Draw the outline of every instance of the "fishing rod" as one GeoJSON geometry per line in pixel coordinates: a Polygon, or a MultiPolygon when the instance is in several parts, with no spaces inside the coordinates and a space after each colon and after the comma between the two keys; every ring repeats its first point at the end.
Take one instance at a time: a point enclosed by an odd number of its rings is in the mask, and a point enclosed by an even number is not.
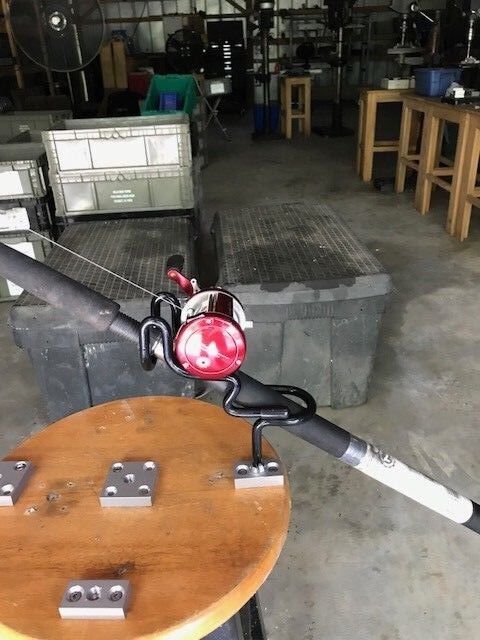
{"type": "Polygon", "coordinates": [[[202,380],[207,387],[224,393],[224,409],[229,413],[253,419],[251,470],[262,470],[261,440],[263,429],[270,426],[280,427],[331,455],[343,462],[454,522],[480,533],[480,507],[477,503],[408,466],[389,454],[315,413],[315,403],[306,391],[293,387],[266,385],[240,371],[246,349],[245,333],[249,328],[241,302],[226,290],[214,288],[201,291],[195,281],[183,275],[179,264],[169,264],[168,274],[188,297],[183,308],[173,294],[161,293],[153,297],[149,316],[141,323],[121,312],[119,304],[44,264],[20,253],[0,242],[0,274],[40,299],[100,331],[109,331],[123,340],[139,344],[142,367],[152,370],[157,360],[162,359],[178,375],[202,380]],[[169,305],[171,318],[169,323],[161,314],[162,302],[169,305]]]}

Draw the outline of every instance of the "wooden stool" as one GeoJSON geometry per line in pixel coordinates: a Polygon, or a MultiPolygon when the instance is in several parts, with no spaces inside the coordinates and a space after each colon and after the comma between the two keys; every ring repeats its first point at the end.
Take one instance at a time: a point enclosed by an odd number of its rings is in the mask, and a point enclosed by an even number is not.
{"type": "Polygon", "coordinates": [[[398,193],[404,190],[405,170],[407,166],[418,172],[415,196],[415,206],[422,215],[426,214],[430,208],[432,186],[436,185],[450,193],[446,227],[448,232],[453,234],[455,229],[464,159],[468,137],[468,128],[470,113],[468,109],[446,104],[433,99],[418,96],[404,100],[399,156],[397,166],[396,189],[398,193]],[[424,113],[424,122],[420,155],[409,155],[405,150],[408,144],[410,122],[412,111],[420,111],[424,113]],[[454,162],[441,155],[443,132],[445,122],[458,123],[458,135],[454,162]],[[451,178],[450,182],[444,178],[451,178]]]}
{"type": "Polygon", "coordinates": [[[458,203],[457,213],[455,217],[455,236],[462,241],[468,237],[471,216],[472,206],[480,208],[480,189],[476,186],[478,175],[478,170],[480,158],[480,114],[475,113],[471,113],[468,133],[467,138],[468,142],[464,156],[462,177],[460,185],[458,203]]]}
{"type": "Polygon", "coordinates": [[[411,147],[412,130],[414,126],[418,126],[419,118],[425,119],[425,115],[428,110],[429,106],[424,99],[419,96],[406,96],[403,102],[399,144],[396,172],[395,189],[397,193],[402,193],[405,188],[406,172],[408,168],[416,172],[419,172],[419,167],[421,154],[411,147]]]}
{"type": "MultiPolygon", "coordinates": [[[[251,427],[245,421],[227,416],[220,408],[191,399],[167,397],[148,397],[110,402],[66,417],[20,444],[6,459],[33,461],[35,472],[14,507],[0,507],[0,536],[2,551],[2,578],[0,582],[0,638],[5,639],[63,640],[81,638],[96,640],[126,640],[141,639],[198,640],[230,619],[254,595],[274,567],[285,540],[289,523],[290,503],[288,485],[265,488],[234,490],[232,475],[234,462],[251,457],[251,427]],[[129,579],[133,598],[125,621],[61,620],[57,609],[69,579],[129,579]],[[112,461],[155,460],[160,467],[153,507],[135,508],[101,508],[98,497],[112,461]]],[[[265,456],[277,457],[271,446],[265,442],[265,456]]]]}
{"type": "Polygon", "coordinates": [[[292,136],[293,120],[298,120],[299,130],[306,137],[310,136],[311,132],[311,76],[301,76],[297,77],[283,76],[281,79],[281,118],[282,134],[289,140],[292,136]],[[294,91],[297,95],[298,109],[293,109],[294,91]]]}
{"type": "Polygon", "coordinates": [[[357,174],[360,175],[364,182],[370,182],[372,178],[373,164],[373,159],[374,153],[395,152],[399,149],[399,140],[375,140],[377,105],[381,103],[386,103],[403,102],[404,98],[413,93],[413,89],[400,89],[396,90],[376,89],[363,89],[360,91],[359,104],[359,114],[357,144],[356,166],[357,174]]]}

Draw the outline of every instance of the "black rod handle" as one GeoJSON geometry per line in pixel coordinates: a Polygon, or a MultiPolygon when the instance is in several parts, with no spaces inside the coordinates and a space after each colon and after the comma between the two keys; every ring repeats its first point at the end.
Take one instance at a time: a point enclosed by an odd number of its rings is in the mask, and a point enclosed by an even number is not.
{"type": "Polygon", "coordinates": [[[119,313],[119,304],[92,290],[84,285],[33,259],[0,242],[0,274],[32,294],[55,307],[64,310],[67,314],[81,319],[101,332],[107,330],[119,313]]]}

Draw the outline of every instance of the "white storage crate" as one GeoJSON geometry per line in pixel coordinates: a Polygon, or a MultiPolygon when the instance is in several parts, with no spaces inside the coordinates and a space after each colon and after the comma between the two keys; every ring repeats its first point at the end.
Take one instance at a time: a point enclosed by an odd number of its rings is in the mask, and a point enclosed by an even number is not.
{"type": "Polygon", "coordinates": [[[106,118],[83,120],[67,120],[62,127],[44,132],[42,135],[47,154],[51,172],[57,173],[90,170],[127,169],[145,167],[165,168],[170,167],[191,167],[192,160],[189,117],[185,114],[167,114],[156,116],[117,118],[106,118]]]}
{"type": "Polygon", "coordinates": [[[60,124],[64,120],[72,117],[71,111],[61,110],[55,110],[53,111],[21,111],[8,113],[0,115],[0,143],[4,143],[21,133],[32,130],[40,131],[49,129],[60,124]]]}
{"type": "Polygon", "coordinates": [[[15,200],[0,202],[0,234],[26,231],[31,230],[38,231],[42,231],[50,230],[52,225],[52,218],[49,203],[47,198],[38,198],[40,199],[22,200],[15,200]]]}
{"type": "MultiPolygon", "coordinates": [[[[46,240],[42,240],[38,238],[32,238],[25,234],[15,236],[0,236],[0,241],[10,246],[16,250],[37,260],[43,262],[49,253],[50,247],[50,243],[46,240]]],[[[23,289],[14,283],[1,277],[0,278],[0,301],[14,300],[22,293],[23,289]]]]}
{"type": "Polygon", "coordinates": [[[19,143],[17,144],[6,144],[0,145],[0,200],[6,200],[42,197],[46,195],[46,184],[45,180],[46,168],[46,157],[43,143],[19,143]]]}
{"type": "Polygon", "coordinates": [[[14,207],[16,208],[0,210],[0,234],[3,233],[15,231],[21,231],[30,229],[30,222],[27,210],[25,207],[14,207]]]}
{"type": "Polygon", "coordinates": [[[110,214],[120,212],[148,212],[183,209],[193,209],[194,205],[193,172],[191,167],[179,167],[181,168],[163,169],[150,168],[125,170],[71,172],[58,174],[50,173],[50,182],[55,200],[57,217],[68,217],[93,214],[110,214]]]}

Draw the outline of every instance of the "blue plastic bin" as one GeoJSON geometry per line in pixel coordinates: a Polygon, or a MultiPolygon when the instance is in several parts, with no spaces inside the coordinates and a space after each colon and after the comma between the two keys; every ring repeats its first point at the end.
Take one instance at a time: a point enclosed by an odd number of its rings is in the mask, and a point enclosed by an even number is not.
{"type": "MultiPolygon", "coordinates": [[[[264,130],[264,104],[254,104],[254,128],[256,133],[262,133],[264,130]]],[[[278,130],[280,114],[280,108],[279,104],[275,102],[271,102],[270,107],[270,131],[276,131],[278,130]]]]}
{"type": "Polygon", "coordinates": [[[182,109],[182,104],[183,102],[179,93],[175,92],[162,92],[160,95],[160,102],[159,107],[160,111],[166,111],[171,110],[173,111],[182,109]]]}
{"type": "Polygon", "coordinates": [[[157,115],[160,113],[174,113],[180,111],[186,113],[191,117],[197,102],[197,90],[194,78],[190,75],[176,75],[172,74],[168,75],[153,75],[147,95],[141,111],[142,115],[157,115]],[[174,94],[178,94],[181,105],[174,109],[160,109],[161,94],[174,94]]]}
{"type": "Polygon", "coordinates": [[[435,97],[444,96],[447,89],[452,82],[458,82],[461,75],[461,69],[457,68],[419,68],[415,70],[415,93],[426,96],[435,97]]]}

